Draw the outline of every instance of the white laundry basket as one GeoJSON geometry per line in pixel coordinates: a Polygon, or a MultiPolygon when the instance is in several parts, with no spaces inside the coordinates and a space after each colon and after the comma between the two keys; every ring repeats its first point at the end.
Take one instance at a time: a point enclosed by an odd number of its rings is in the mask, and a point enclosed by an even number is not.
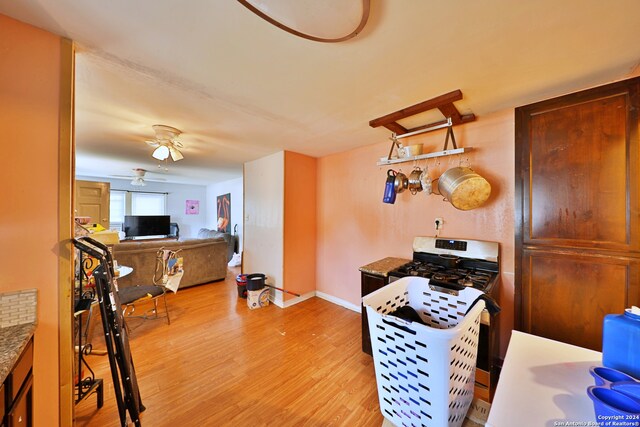
{"type": "Polygon", "coordinates": [[[473,398],[480,318],[485,302],[480,300],[465,314],[482,292],[472,288],[446,293],[430,289],[428,278],[404,277],[364,297],[363,304],[367,310],[381,413],[397,426],[461,426],[473,398]],[[428,326],[415,322],[406,321],[387,314],[406,304],[415,309],[428,326]]]}

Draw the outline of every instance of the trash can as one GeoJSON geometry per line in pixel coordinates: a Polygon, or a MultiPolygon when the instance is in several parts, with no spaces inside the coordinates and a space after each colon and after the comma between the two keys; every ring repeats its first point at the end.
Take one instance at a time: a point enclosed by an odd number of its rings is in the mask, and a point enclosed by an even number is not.
{"type": "Polygon", "coordinates": [[[261,273],[255,273],[246,275],[247,304],[250,309],[254,309],[269,306],[269,289],[266,285],[266,275],[261,273]]]}
{"type": "Polygon", "coordinates": [[[252,291],[260,290],[264,288],[265,284],[266,276],[260,273],[256,273],[254,274],[249,274],[246,276],[247,282],[247,290],[252,291]]]}
{"type": "Polygon", "coordinates": [[[236,276],[236,281],[238,293],[238,297],[247,299],[247,278],[245,274],[240,274],[236,276]]]}

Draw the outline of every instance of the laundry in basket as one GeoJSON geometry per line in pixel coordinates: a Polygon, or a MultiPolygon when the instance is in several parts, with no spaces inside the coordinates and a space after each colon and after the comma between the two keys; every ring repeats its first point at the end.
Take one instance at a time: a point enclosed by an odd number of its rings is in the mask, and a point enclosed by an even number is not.
{"type": "Polygon", "coordinates": [[[383,415],[396,425],[461,426],[473,398],[473,393],[480,321],[480,315],[486,305],[481,299],[474,303],[483,292],[472,288],[457,291],[443,292],[429,286],[429,280],[421,277],[404,277],[366,296],[362,300],[366,310],[369,324],[380,407],[383,415]],[[407,304],[418,312],[425,324],[407,321],[388,314],[407,304]]]}

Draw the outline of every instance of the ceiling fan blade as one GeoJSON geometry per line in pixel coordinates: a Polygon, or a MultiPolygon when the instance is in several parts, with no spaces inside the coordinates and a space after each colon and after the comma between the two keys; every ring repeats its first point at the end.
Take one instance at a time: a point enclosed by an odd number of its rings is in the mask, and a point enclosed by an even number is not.
{"type": "Polygon", "coordinates": [[[150,146],[153,147],[158,147],[160,145],[158,141],[154,140],[145,140],[145,143],[150,146]]]}
{"type": "Polygon", "coordinates": [[[179,150],[173,147],[170,147],[169,150],[173,161],[177,161],[183,159],[183,156],[179,150]]]}

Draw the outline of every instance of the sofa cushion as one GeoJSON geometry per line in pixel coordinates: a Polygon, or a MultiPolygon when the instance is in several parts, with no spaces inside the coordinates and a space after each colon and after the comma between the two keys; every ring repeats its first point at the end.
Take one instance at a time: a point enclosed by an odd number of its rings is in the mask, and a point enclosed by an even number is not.
{"type": "Polygon", "coordinates": [[[197,238],[199,239],[203,239],[219,237],[224,238],[228,243],[229,238],[229,234],[215,230],[211,230],[206,228],[201,228],[198,233],[197,238]]]}
{"type": "Polygon", "coordinates": [[[235,249],[235,242],[237,237],[233,236],[228,233],[222,232],[216,230],[212,230],[205,228],[201,228],[198,233],[198,239],[214,238],[218,237],[224,239],[227,244],[227,261],[230,261],[233,256],[235,249]]]}

